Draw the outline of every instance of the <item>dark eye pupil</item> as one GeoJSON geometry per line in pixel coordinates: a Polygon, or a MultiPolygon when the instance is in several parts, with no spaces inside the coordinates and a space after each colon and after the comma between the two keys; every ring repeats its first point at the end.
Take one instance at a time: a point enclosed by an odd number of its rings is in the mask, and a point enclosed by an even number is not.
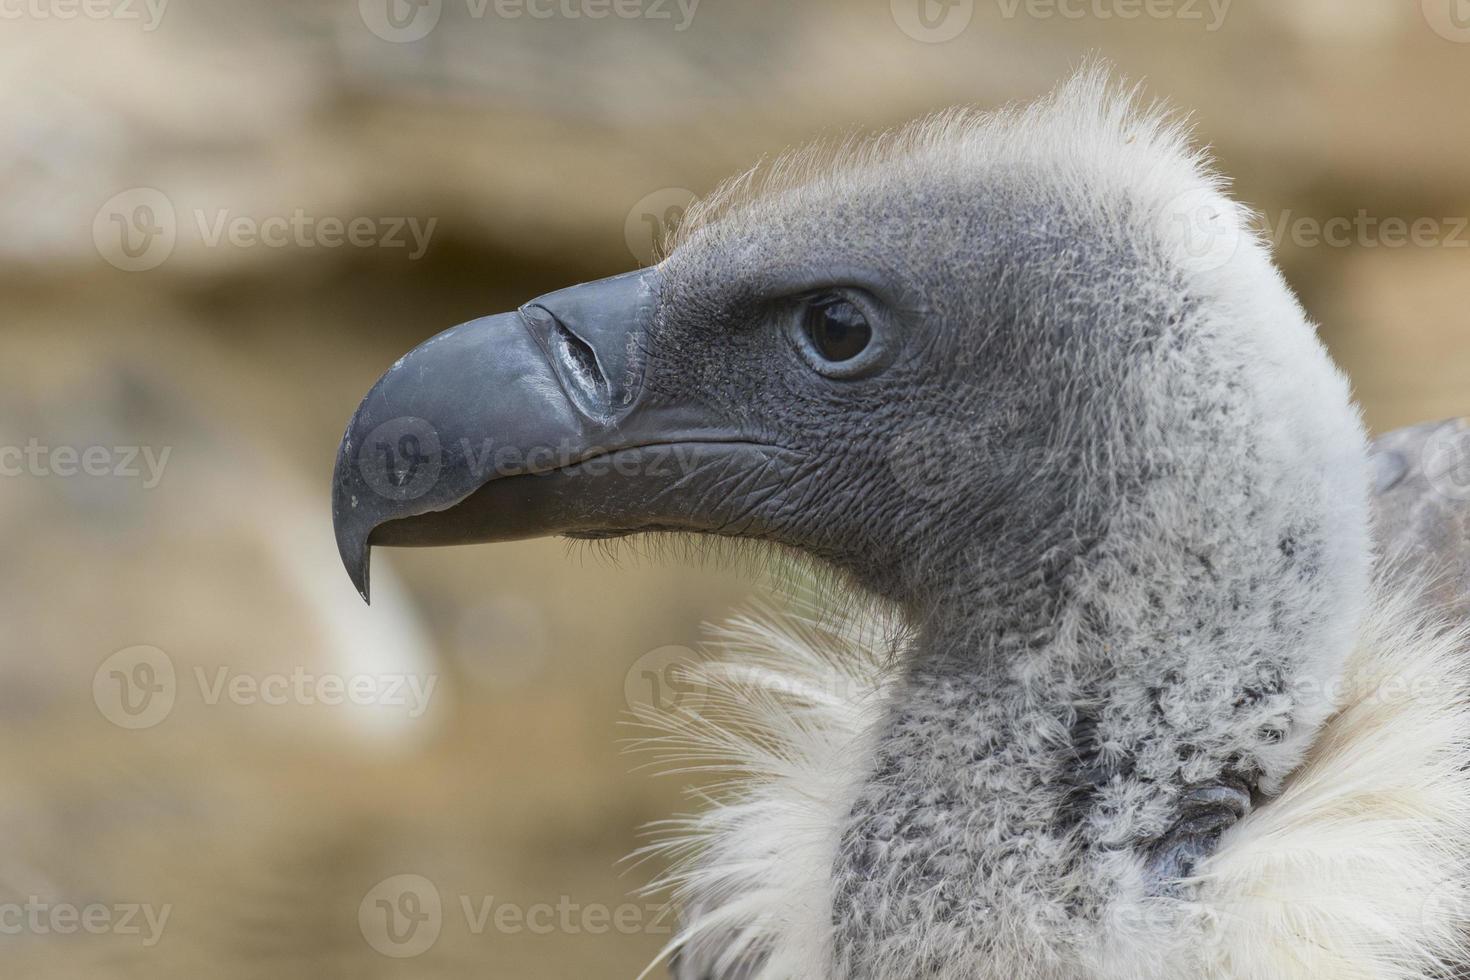
{"type": "Polygon", "coordinates": [[[847,361],[859,355],[872,340],[872,330],[865,316],[851,301],[836,298],[817,302],[809,307],[806,314],[806,330],[816,351],[825,359],[831,362],[847,361]]]}

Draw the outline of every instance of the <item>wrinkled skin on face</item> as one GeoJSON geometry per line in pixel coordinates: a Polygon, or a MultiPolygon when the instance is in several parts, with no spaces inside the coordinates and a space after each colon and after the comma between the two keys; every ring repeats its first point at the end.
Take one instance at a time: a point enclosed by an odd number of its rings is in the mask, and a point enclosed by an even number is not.
{"type": "Polygon", "coordinates": [[[647,396],[676,402],[699,401],[712,414],[739,420],[751,436],[791,450],[803,461],[782,492],[733,501],[770,537],[833,562],[879,593],[912,608],[927,606],[947,592],[975,589],[981,551],[995,580],[1042,572],[1047,542],[1074,531],[1085,466],[1095,446],[1074,420],[1104,426],[1120,407],[1098,405],[1115,341],[1099,324],[1104,316],[1130,324],[1137,344],[1147,344],[1159,329],[1119,284],[1150,260],[1128,244],[1088,234],[1088,252],[1077,252],[1078,218],[1032,195],[1023,206],[997,186],[953,187],[948,194],[892,191],[892,174],[878,173],[852,184],[802,193],[799,207],[780,202],[700,229],[659,267],[662,294],[647,354],[647,396]],[[859,377],[827,378],[804,358],[791,337],[811,299],[835,291],[860,295],[880,340],[891,348],[871,372],[859,377]],[[1089,296],[1110,296],[1116,310],[1080,309],[1089,296]],[[1076,304],[1082,315],[1067,320],[1054,315],[1058,304],[1076,304]],[[1057,364],[1073,364],[1070,376],[1058,377],[1057,364]]]}

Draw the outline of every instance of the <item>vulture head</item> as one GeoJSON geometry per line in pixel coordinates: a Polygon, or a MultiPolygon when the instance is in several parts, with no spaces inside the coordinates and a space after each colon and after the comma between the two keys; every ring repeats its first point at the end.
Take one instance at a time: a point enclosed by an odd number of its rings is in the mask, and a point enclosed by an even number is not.
{"type": "MultiPolygon", "coordinates": [[[[849,739],[791,748],[822,786],[772,775],[711,833],[708,864],[689,873],[691,906],[680,977],[998,978],[1420,976],[1344,969],[1358,955],[1424,967],[1454,931],[1422,913],[1422,895],[1383,897],[1398,937],[1360,909],[1332,918],[1301,896],[1355,900],[1352,869],[1316,870],[1308,847],[1293,873],[1271,841],[1330,820],[1335,781],[1356,779],[1349,760],[1291,808],[1293,777],[1318,751],[1373,619],[1367,445],[1347,387],[1238,206],[1178,125],[1088,68],[1040,103],[994,113],[952,111],[876,139],[797,154],[733,182],[691,211],[664,260],[641,271],[560,290],[442,333],[401,358],[373,387],[350,422],[338,456],[333,511],[343,561],[366,598],[370,546],[462,544],[549,535],[591,538],[674,531],[750,539],[809,555],[897,612],[909,631],[898,662],[869,703],[844,708],[849,739]],[[1301,872],[1298,892],[1268,909],[1252,898],[1301,872]]],[[[1444,860],[1401,849],[1377,889],[1444,860]]]]}

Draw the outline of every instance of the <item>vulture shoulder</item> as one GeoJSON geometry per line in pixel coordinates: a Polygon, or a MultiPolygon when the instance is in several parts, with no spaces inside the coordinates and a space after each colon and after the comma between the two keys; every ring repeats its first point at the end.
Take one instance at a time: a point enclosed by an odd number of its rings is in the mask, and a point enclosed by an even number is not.
{"type": "Polygon", "coordinates": [[[1381,555],[1396,563],[1404,574],[1430,574],[1433,585],[1432,599],[1458,620],[1470,618],[1470,417],[1414,425],[1381,436],[1373,444],[1375,537],[1381,555]]]}

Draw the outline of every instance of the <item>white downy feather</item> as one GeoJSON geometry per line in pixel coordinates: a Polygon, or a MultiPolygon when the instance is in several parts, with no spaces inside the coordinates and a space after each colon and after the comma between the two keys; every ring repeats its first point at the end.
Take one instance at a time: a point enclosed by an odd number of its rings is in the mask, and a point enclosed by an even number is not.
{"type": "MultiPolygon", "coordinates": [[[[1435,967],[1462,955],[1470,898],[1470,635],[1435,624],[1417,601],[1417,590],[1380,585],[1345,674],[1329,695],[1338,707],[1283,790],[1230,830],[1191,886],[1192,898],[1166,916],[1177,936],[1160,946],[1159,919],[1140,907],[1135,930],[1122,920],[1096,977],[1241,980],[1405,980],[1433,976],[1435,967]]],[[[660,825],[661,840],[641,852],[672,858],[673,868],[653,887],[672,889],[685,908],[685,927],[670,946],[701,957],[719,975],[758,953],[767,957],[752,977],[765,980],[830,977],[831,918],[830,872],[856,787],[864,776],[892,672],[905,642],[893,619],[878,612],[838,618],[807,602],[795,613],[766,611],[737,618],[715,632],[711,659],[688,669],[707,694],[693,710],[642,717],[663,733],[647,742],[673,767],[720,771],[720,784],[699,794],[708,809],[660,825]]]]}

